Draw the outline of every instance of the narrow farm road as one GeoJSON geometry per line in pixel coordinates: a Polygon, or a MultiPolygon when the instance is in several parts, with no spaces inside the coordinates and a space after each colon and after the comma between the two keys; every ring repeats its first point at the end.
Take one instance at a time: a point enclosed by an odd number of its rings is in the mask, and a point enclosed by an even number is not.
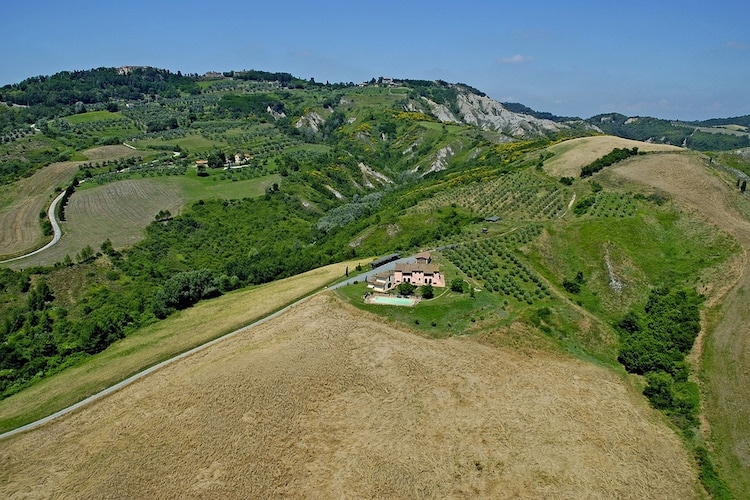
{"type": "MultiPolygon", "coordinates": [[[[362,273],[330,286],[325,287],[290,304],[256,321],[222,336],[154,365],[72,405],[48,416],[4,433],[0,434],[0,440],[34,429],[109,395],[164,367],[208,348],[214,345],[258,326],[280,315],[315,296],[321,293],[341,287],[352,283],[364,281],[372,274],[393,268],[397,262],[407,262],[414,257],[408,257],[399,259],[362,273]]],[[[59,197],[55,201],[59,201],[59,197]]]]}
{"type": "Polygon", "coordinates": [[[20,260],[42,252],[48,249],[58,242],[63,234],[55,215],[57,206],[64,196],[66,192],[62,191],[51,203],[47,213],[53,229],[53,239],[43,247],[23,255],[6,260],[0,261],[0,264],[20,260]]]}

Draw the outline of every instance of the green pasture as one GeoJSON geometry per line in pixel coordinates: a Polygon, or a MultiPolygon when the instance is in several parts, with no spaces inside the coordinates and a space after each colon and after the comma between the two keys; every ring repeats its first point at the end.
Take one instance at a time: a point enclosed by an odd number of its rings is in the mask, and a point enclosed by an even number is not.
{"type": "Polygon", "coordinates": [[[168,139],[154,138],[139,139],[132,142],[133,146],[139,149],[162,149],[167,146],[173,146],[178,145],[181,149],[196,153],[207,152],[216,149],[221,149],[225,148],[229,145],[223,140],[210,139],[200,134],[192,134],[182,137],[172,138],[168,139]]]}
{"type": "Polygon", "coordinates": [[[69,122],[72,125],[83,123],[90,123],[99,121],[120,120],[124,120],[126,119],[121,112],[113,112],[102,110],[104,111],[92,111],[84,113],[76,114],[65,117],[65,120],[69,122]]]}
{"type": "Polygon", "coordinates": [[[209,177],[198,177],[195,170],[189,170],[187,175],[169,178],[171,182],[178,186],[187,202],[213,198],[224,199],[234,199],[251,198],[263,195],[266,188],[271,187],[274,183],[281,184],[282,178],[278,173],[255,178],[238,180],[213,180],[214,177],[220,175],[223,171],[212,172],[209,177]]]}
{"type": "Polygon", "coordinates": [[[572,280],[580,270],[585,280],[580,293],[572,295],[571,299],[610,321],[616,321],[635,303],[645,300],[651,287],[658,286],[695,287],[700,285],[701,277],[739,251],[738,244],[730,237],[711,228],[670,205],[660,207],[641,201],[634,216],[626,216],[621,209],[617,209],[617,217],[576,218],[569,215],[565,220],[545,225],[547,238],[530,245],[528,252],[537,269],[550,281],[559,284],[564,280],[572,280]],[[611,286],[612,276],[623,285],[618,293],[611,286]]]}
{"type": "MultiPolygon", "coordinates": [[[[209,170],[207,177],[199,177],[194,168],[188,168],[184,175],[146,176],[138,174],[131,175],[130,179],[162,186],[171,190],[176,189],[180,192],[180,197],[188,203],[202,199],[206,200],[214,198],[219,199],[234,199],[251,198],[263,195],[267,187],[271,187],[274,183],[281,184],[283,178],[277,174],[264,175],[247,178],[242,178],[239,173],[234,173],[230,170],[209,170]]],[[[94,189],[101,189],[102,185],[91,182],[79,184],[77,191],[84,191],[94,189]]],[[[126,198],[117,202],[127,204],[131,202],[126,198]]],[[[138,203],[136,198],[132,203],[138,203]]]]}

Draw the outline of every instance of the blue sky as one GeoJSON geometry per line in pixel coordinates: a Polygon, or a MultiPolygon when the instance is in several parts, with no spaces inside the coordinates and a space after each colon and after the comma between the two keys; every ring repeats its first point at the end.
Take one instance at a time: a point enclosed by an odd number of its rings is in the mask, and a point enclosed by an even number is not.
{"type": "Polygon", "coordinates": [[[750,114],[750,1],[661,0],[618,2],[586,1],[391,1],[264,1],[216,0],[212,1],[132,0],[125,2],[78,0],[27,0],[11,2],[3,7],[0,22],[0,85],[19,82],[27,77],[102,66],[147,65],[188,73],[250,69],[286,72],[324,82],[358,82],[381,76],[398,78],[435,79],[466,83],[501,101],[517,101],[540,111],[587,117],[606,112],[687,120],[750,114]]]}

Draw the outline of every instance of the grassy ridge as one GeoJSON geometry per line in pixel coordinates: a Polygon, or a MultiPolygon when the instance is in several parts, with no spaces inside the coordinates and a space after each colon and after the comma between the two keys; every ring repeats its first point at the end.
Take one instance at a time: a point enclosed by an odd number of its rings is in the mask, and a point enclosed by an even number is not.
{"type": "Polygon", "coordinates": [[[51,414],[104,389],[150,366],[237,329],[269,314],[342,277],[347,266],[351,269],[364,261],[358,260],[328,266],[276,282],[230,293],[216,299],[203,302],[170,318],[137,331],[79,365],[46,379],[19,393],[0,401],[0,432],[4,432],[51,414]]]}

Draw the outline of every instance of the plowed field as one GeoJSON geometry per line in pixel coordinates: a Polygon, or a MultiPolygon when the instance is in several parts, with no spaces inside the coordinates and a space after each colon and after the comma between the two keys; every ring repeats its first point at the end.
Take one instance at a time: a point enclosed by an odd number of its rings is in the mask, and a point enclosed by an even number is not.
{"type": "MultiPolygon", "coordinates": [[[[7,205],[3,205],[0,209],[0,257],[18,255],[42,245],[43,237],[40,225],[39,213],[45,210],[54,197],[53,193],[55,187],[65,185],[73,176],[78,169],[79,162],[64,162],[53,164],[38,171],[31,176],[20,180],[12,188],[8,188],[3,194],[4,198],[8,199],[7,205]]],[[[51,240],[50,236],[47,241],[51,240]]]]}
{"type": "MultiPolygon", "coordinates": [[[[54,197],[53,191],[57,187],[66,187],[78,170],[78,165],[84,162],[62,162],[52,164],[39,170],[29,177],[20,180],[12,186],[4,187],[0,193],[0,258],[23,254],[41,246],[43,241],[48,241],[52,238],[43,238],[40,224],[39,213],[45,210],[54,197]]],[[[84,155],[91,160],[112,159],[136,155],[137,152],[123,146],[104,146],[84,151],[84,155]]],[[[53,264],[57,260],[46,260],[43,264],[53,264]]]]}

